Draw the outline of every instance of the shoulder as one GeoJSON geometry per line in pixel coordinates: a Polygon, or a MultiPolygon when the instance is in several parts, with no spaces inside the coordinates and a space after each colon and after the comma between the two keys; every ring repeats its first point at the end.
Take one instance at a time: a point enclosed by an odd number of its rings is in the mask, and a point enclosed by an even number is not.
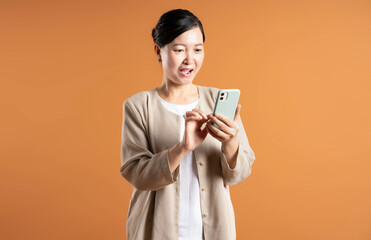
{"type": "Polygon", "coordinates": [[[204,111],[210,113],[208,112],[212,112],[215,104],[216,98],[217,100],[217,95],[220,89],[214,87],[198,86],[200,95],[200,99],[202,99],[200,102],[200,108],[204,111]]]}
{"type": "Polygon", "coordinates": [[[215,100],[217,98],[219,90],[221,89],[213,87],[198,86],[198,88],[200,91],[200,92],[204,98],[211,100],[215,100]]]}
{"type": "Polygon", "coordinates": [[[200,90],[201,91],[206,94],[216,96],[218,93],[220,89],[218,88],[212,87],[202,86],[198,86],[200,90]]]}
{"type": "Polygon", "coordinates": [[[149,98],[154,94],[155,89],[151,89],[153,90],[142,91],[135,94],[129,97],[124,101],[126,102],[135,104],[141,104],[145,103],[148,99],[149,98]]]}
{"type": "Polygon", "coordinates": [[[148,101],[150,101],[153,97],[155,89],[151,89],[153,90],[142,91],[135,94],[131,96],[124,101],[123,105],[126,106],[126,105],[132,107],[139,108],[144,106],[147,105],[148,101]]]}
{"type": "Polygon", "coordinates": [[[126,112],[130,112],[136,115],[138,114],[141,116],[145,116],[148,110],[149,103],[152,101],[155,96],[155,93],[156,89],[151,89],[153,90],[150,90],[139,92],[131,96],[124,101],[123,105],[123,109],[124,113],[126,112]]]}

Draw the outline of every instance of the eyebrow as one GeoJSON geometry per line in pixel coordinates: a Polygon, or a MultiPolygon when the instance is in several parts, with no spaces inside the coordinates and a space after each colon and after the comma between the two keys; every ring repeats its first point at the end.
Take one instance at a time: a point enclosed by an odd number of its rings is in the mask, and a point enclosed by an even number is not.
{"type": "MultiPolygon", "coordinates": [[[[176,46],[180,45],[183,46],[187,46],[184,44],[174,44],[173,47],[176,46]]],[[[199,44],[195,44],[195,46],[203,46],[203,43],[197,43],[199,44]]]]}

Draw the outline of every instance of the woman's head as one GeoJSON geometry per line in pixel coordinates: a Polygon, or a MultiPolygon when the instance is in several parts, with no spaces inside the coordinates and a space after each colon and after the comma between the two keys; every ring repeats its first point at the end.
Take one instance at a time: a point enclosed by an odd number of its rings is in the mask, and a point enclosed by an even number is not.
{"type": "Polygon", "coordinates": [[[153,29],[152,34],[155,44],[154,49],[158,57],[158,61],[162,62],[162,66],[164,74],[164,81],[179,84],[190,84],[202,66],[204,55],[203,45],[205,38],[202,25],[198,18],[188,11],[180,9],[175,10],[172,10],[162,15],[155,28],[153,29]]]}
{"type": "Polygon", "coordinates": [[[173,41],[176,37],[189,30],[196,27],[199,27],[201,31],[203,39],[203,42],[205,42],[205,36],[202,25],[199,19],[193,14],[190,11],[181,9],[174,9],[163,14],[160,18],[156,25],[152,30],[152,35],[154,43],[161,47],[162,47],[173,41]]]}

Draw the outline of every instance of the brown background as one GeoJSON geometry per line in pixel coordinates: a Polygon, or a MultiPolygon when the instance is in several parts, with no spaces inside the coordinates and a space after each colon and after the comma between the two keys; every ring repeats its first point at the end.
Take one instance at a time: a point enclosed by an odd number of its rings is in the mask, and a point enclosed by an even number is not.
{"type": "Polygon", "coordinates": [[[186,8],[195,13],[203,22],[206,36],[204,65],[194,82],[199,85],[241,89],[242,118],[256,158],[251,175],[245,182],[231,188],[236,215],[238,239],[264,240],[269,239],[334,239],[371,240],[371,176],[370,124],[371,56],[371,2],[366,0],[338,1],[194,1],[105,1],[101,0],[35,1],[16,0],[0,2],[0,44],[1,166],[0,183],[1,199],[0,239],[124,239],[127,211],[132,188],[119,174],[122,113],[122,102],[134,93],[154,88],[162,82],[162,71],[154,52],[150,32],[163,12],[176,8],[186,8]]]}

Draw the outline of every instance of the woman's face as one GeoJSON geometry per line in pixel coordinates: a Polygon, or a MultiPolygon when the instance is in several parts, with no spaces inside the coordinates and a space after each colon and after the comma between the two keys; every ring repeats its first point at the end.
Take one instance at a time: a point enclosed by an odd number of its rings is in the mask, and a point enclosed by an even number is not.
{"type": "Polygon", "coordinates": [[[166,81],[170,81],[175,84],[187,84],[191,83],[196,75],[200,69],[202,65],[204,56],[203,41],[202,33],[198,26],[183,33],[176,38],[171,42],[161,48],[154,46],[157,52],[160,56],[163,68],[164,78],[166,81]]]}

